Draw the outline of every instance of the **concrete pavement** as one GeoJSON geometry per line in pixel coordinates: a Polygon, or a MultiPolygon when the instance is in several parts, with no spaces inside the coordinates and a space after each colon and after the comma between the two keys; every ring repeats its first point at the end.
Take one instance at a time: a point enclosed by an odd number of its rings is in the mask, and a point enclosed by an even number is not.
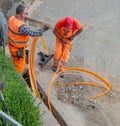
{"type": "MultiPolygon", "coordinates": [[[[92,1],[88,0],[60,0],[62,1],[56,0],[54,1],[46,0],[35,12],[32,16],[34,19],[39,20],[41,19],[42,21],[47,17],[50,19],[46,22],[53,26],[59,19],[67,15],[75,17],[79,20],[82,24],[87,23],[83,31],[80,36],[75,39],[70,57],[70,60],[67,67],[81,67],[92,71],[100,75],[106,79],[111,84],[113,88],[112,93],[110,92],[102,97],[96,100],[96,106],[98,103],[98,109],[94,111],[84,111],[80,109],[82,108],[77,108],[68,104],[61,102],[57,97],[56,90],[52,89],[51,95],[51,99],[52,103],[57,110],[62,116],[68,126],[88,126],[86,125],[95,126],[118,126],[120,122],[119,120],[120,114],[119,115],[120,106],[119,108],[120,100],[120,87],[119,85],[120,81],[119,77],[120,73],[119,63],[120,61],[118,57],[120,56],[119,52],[120,44],[119,42],[120,38],[119,34],[120,30],[119,21],[120,23],[120,14],[119,16],[120,8],[119,10],[120,1],[118,0],[112,1],[114,0],[101,0],[103,1],[95,0],[92,1]]],[[[38,70],[38,66],[36,66],[37,79],[46,93],[47,91],[48,85],[53,73],[51,71],[52,62],[51,62],[43,69],[38,70]]],[[[45,38],[50,52],[53,53],[55,44],[55,39],[51,30],[45,33],[45,38]]],[[[38,45],[41,50],[40,40],[38,45]]],[[[36,62],[37,64],[37,59],[36,62]]]]}

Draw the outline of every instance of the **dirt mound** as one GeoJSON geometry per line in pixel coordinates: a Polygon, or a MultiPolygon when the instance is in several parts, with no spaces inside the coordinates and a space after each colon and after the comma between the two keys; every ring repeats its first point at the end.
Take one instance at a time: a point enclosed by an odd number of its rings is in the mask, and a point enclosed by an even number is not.
{"type": "Polygon", "coordinates": [[[61,75],[57,78],[56,79],[54,83],[56,86],[57,95],[58,99],[65,103],[74,105],[78,107],[82,110],[84,110],[97,109],[98,107],[97,103],[96,102],[94,98],[93,100],[93,97],[101,92],[103,92],[105,89],[99,87],[87,85],[87,82],[85,78],[80,75],[81,76],[74,74],[76,75],[67,74],[66,75],[62,75],[61,77],[61,75]],[[83,85],[77,84],[76,83],[79,82],[86,82],[86,84],[81,84],[83,85]],[[73,83],[74,83],[74,85],[70,85],[73,83]]]}

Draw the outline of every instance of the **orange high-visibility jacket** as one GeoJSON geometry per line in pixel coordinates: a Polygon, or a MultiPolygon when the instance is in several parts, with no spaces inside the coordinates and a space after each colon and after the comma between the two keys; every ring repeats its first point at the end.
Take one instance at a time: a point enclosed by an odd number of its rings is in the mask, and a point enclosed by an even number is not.
{"type": "Polygon", "coordinates": [[[22,48],[20,47],[25,47],[28,41],[29,37],[28,35],[21,35],[19,31],[19,27],[24,24],[25,24],[25,22],[16,18],[17,17],[14,16],[10,17],[10,18],[8,22],[8,31],[9,43],[15,47],[22,48]]]}
{"type": "Polygon", "coordinates": [[[19,31],[19,27],[24,24],[25,24],[24,21],[18,19],[14,16],[10,17],[10,18],[8,22],[8,34],[9,44],[8,42],[10,53],[11,53],[11,57],[13,60],[13,62],[15,66],[17,72],[23,72],[24,70],[25,65],[25,61],[26,57],[25,48],[27,45],[26,45],[28,41],[29,37],[28,35],[21,35],[19,31]],[[19,48],[24,48],[24,57],[22,58],[17,58],[17,53],[19,48]]]}
{"type": "Polygon", "coordinates": [[[72,46],[72,41],[68,39],[77,31],[75,30],[79,30],[82,29],[83,26],[81,24],[76,18],[72,18],[73,22],[73,26],[71,30],[65,35],[64,34],[64,24],[65,18],[60,19],[56,24],[55,27],[57,30],[57,31],[62,37],[63,38],[67,41],[67,44],[63,44],[60,39],[56,36],[56,44],[54,54],[54,66],[58,66],[57,65],[60,58],[61,60],[64,64],[63,65],[68,62],[69,58],[69,56],[72,46]]]}

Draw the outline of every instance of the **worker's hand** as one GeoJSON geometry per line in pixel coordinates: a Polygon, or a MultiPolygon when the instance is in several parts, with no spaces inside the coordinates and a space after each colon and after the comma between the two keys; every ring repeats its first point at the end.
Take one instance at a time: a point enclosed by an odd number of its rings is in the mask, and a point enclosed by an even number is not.
{"type": "Polygon", "coordinates": [[[44,31],[48,31],[46,30],[50,29],[50,26],[46,24],[45,24],[43,28],[44,31]]]}
{"type": "Polygon", "coordinates": [[[67,41],[63,38],[60,39],[63,44],[67,44],[67,41]]]}
{"type": "Polygon", "coordinates": [[[72,36],[68,39],[71,41],[75,40],[74,39],[74,37],[72,36]]]}

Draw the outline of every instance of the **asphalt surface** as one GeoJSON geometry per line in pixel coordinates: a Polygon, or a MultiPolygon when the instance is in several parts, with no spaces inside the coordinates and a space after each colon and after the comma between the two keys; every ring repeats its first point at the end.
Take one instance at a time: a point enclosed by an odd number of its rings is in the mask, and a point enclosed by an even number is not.
{"type": "MultiPolygon", "coordinates": [[[[91,0],[64,0],[58,1],[60,0],[45,0],[37,9],[31,17],[37,20],[44,21],[47,16],[48,18],[47,23],[51,24],[54,28],[55,23],[61,18],[68,15],[77,18],[84,25],[84,30],[74,41],[73,47],[71,53],[69,62],[66,67],[79,67],[90,70],[100,75],[110,83],[113,88],[112,93],[109,93],[100,99],[98,99],[96,105],[98,104],[98,110],[92,111],[84,111],[77,109],[71,105],[65,104],[57,99],[55,90],[53,88],[51,95],[51,99],[52,103],[62,116],[68,126],[88,126],[86,125],[95,126],[118,126],[120,122],[119,120],[120,114],[119,115],[120,105],[120,88],[119,84],[120,80],[119,78],[120,74],[119,61],[119,55],[120,42],[119,44],[120,36],[119,34],[120,30],[120,24],[119,26],[120,18],[120,8],[119,10],[120,0],[91,0]]],[[[46,93],[47,93],[48,84],[52,76],[53,72],[51,72],[52,61],[47,66],[39,71],[37,65],[37,78],[46,93]]],[[[47,44],[50,53],[53,53],[55,44],[55,38],[52,32],[53,31],[49,31],[44,34],[47,44]]],[[[40,41],[38,45],[41,51],[42,47],[40,41]]]]}
{"type": "MultiPolygon", "coordinates": [[[[112,84],[113,84],[113,82],[116,89],[120,86],[116,84],[120,83],[119,75],[120,77],[119,58],[120,54],[119,52],[120,42],[119,44],[120,36],[120,24],[119,26],[120,18],[120,1],[118,0],[91,0],[68,0],[60,0],[62,1],[56,0],[45,0],[35,12],[32,16],[35,19],[44,21],[45,18],[48,17],[48,19],[47,23],[51,24],[53,27],[57,21],[61,18],[68,15],[77,18],[83,25],[86,24],[83,31],[80,36],[75,39],[74,42],[70,58],[70,62],[68,63],[68,67],[72,66],[76,67],[80,67],[91,70],[103,76],[104,77],[112,84]],[[74,63],[72,62],[75,61],[74,63]]],[[[46,41],[48,42],[49,50],[53,52],[53,48],[55,41],[55,39],[52,33],[52,31],[49,31],[51,32],[47,34],[46,41]]]]}

